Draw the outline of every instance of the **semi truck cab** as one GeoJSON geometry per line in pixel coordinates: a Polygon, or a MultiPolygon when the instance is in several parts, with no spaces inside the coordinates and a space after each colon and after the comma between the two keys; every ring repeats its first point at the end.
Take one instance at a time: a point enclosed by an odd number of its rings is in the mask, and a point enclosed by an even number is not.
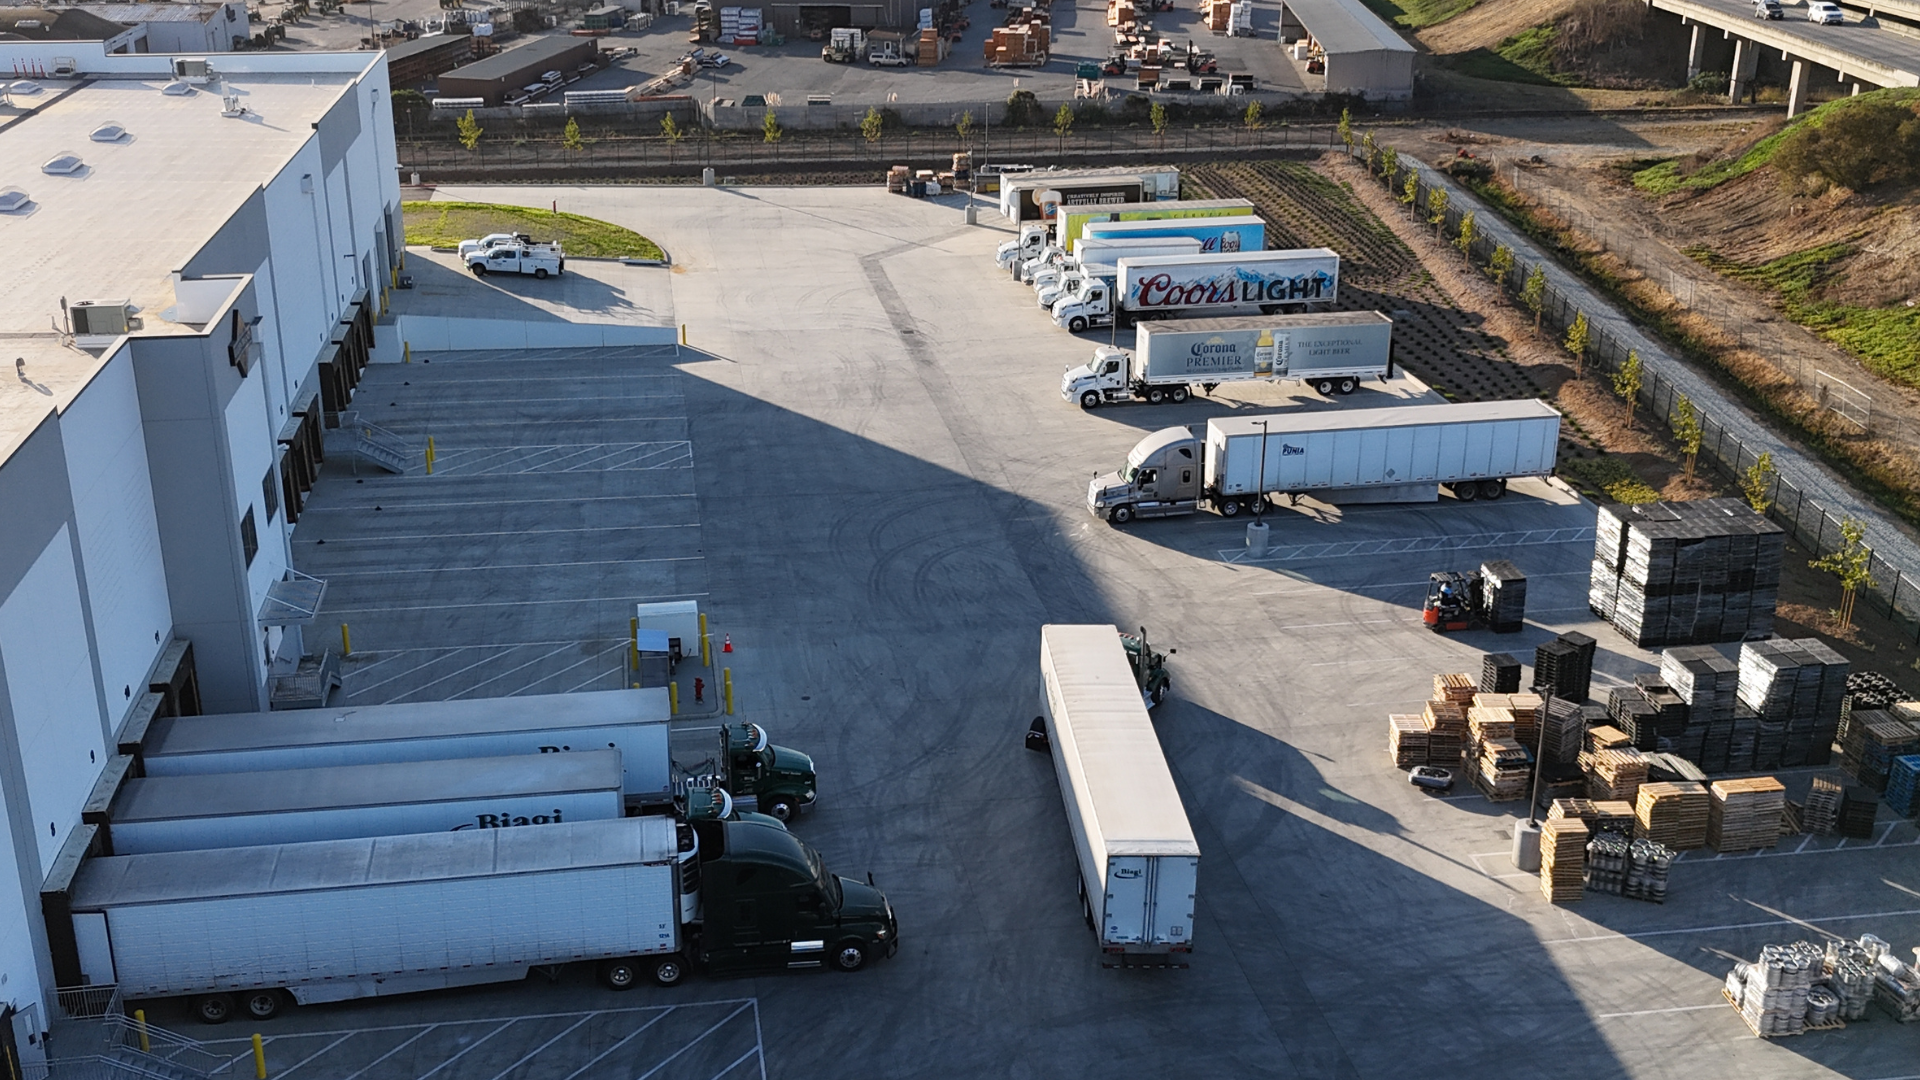
{"type": "Polygon", "coordinates": [[[1047,243],[1048,227],[1042,224],[1026,224],[1021,227],[1018,239],[1006,241],[999,245],[996,252],[997,263],[1001,268],[1016,272],[1027,261],[1037,256],[1047,243]]]}
{"type": "Polygon", "coordinates": [[[1144,703],[1150,708],[1160,703],[1170,688],[1170,677],[1165,666],[1166,657],[1178,651],[1171,649],[1162,654],[1153,650],[1148,640],[1145,629],[1141,627],[1137,635],[1121,632],[1119,637],[1138,685],[1141,689],[1144,703]]]}
{"type": "Polygon", "coordinates": [[[752,808],[783,822],[791,820],[798,812],[815,804],[817,795],[814,763],[808,755],[793,749],[769,744],[767,732],[756,723],[722,724],[719,762],[724,763],[728,790],[740,801],[752,800],[752,808]]]}
{"type": "Polygon", "coordinates": [[[1164,402],[1179,404],[1187,401],[1192,391],[1186,383],[1150,384],[1132,371],[1132,354],[1126,350],[1110,346],[1099,346],[1089,364],[1067,369],[1062,378],[1061,392],[1064,399],[1090,410],[1103,403],[1143,400],[1156,404],[1164,402]]]}
{"type": "Polygon", "coordinates": [[[1090,513],[1120,525],[1137,518],[1185,515],[1197,512],[1202,491],[1203,443],[1185,427],[1170,427],[1146,436],[1129,453],[1123,470],[1096,476],[1089,484],[1087,498],[1090,513]]]}
{"type": "Polygon", "coordinates": [[[1112,285],[1102,280],[1088,280],[1077,293],[1070,294],[1057,301],[1052,309],[1052,318],[1056,325],[1077,333],[1094,326],[1106,325],[1113,320],[1112,285]]]}

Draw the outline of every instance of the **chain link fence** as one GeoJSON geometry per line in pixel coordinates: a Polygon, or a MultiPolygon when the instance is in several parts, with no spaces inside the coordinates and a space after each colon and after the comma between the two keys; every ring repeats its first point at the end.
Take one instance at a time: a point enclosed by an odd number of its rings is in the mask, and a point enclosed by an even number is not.
{"type": "MultiPolygon", "coordinates": [[[[1833,514],[1814,493],[1804,491],[1776,472],[1769,480],[1767,515],[1816,556],[1825,556],[1842,546],[1841,526],[1846,516],[1833,514]]],[[[1920,644],[1920,578],[1869,550],[1869,566],[1873,581],[1861,591],[1869,606],[1892,622],[1900,636],[1920,644]]],[[[1692,402],[1704,435],[1699,457],[1736,483],[1742,483],[1762,452],[1746,444],[1726,423],[1692,402]]],[[[1642,357],[1643,382],[1636,400],[1671,430],[1678,403],[1683,396],[1661,364],[1642,357]]],[[[1382,181],[1420,222],[1434,229],[1429,198],[1435,188],[1421,169],[1404,163],[1382,181]],[[1414,177],[1414,197],[1410,203],[1403,203],[1408,176],[1414,177]]],[[[1620,369],[1632,351],[1589,313],[1589,343],[1583,364],[1607,377],[1620,369]]],[[[1583,310],[1549,282],[1541,299],[1542,331],[1561,338],[1583,310]]],[[[1515,251],[1514,265],[1499,282],[1504,293],[1517,302],[1536,264],[1522,261],[1515,251]]],[[[1448,204],[1437,227],[1444,237],[1457,237],[1462,217],[1472,209],[1448,204]]],[[[1470,246],[1471,261],[1481,269],[1487,265],[1499,243],[1483,233],[1470,246]]],[[[1365,167],[1365,153],[1357,143],[1348,152],[1365,167]]]]}

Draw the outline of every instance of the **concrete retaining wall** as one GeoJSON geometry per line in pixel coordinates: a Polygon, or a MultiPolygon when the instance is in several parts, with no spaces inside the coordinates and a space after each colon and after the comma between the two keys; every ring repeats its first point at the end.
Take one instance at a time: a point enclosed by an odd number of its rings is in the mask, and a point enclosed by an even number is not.
{"type": "Polygon", "coordinates": [[[403,360],[406,345],[413,351],[518,350],[526,349],[672,345],[678,342],[678,329],[671,327],[555,321],[496,320],[434,316],[398,315],[393,322],[375,325],[373,363],[397,363],[403,360]]]}

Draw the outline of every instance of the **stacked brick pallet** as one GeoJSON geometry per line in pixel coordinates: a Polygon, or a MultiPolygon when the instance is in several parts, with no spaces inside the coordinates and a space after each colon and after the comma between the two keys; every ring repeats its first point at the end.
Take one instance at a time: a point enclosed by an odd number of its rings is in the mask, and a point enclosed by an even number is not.
{"type": "Polygon", "coordinates": [[[1779,839],[1785,800],[1785,787],[1771,776],[1745,779],[1716,781],[1710,788],[1708,842],[1717,852],[1728,853],[1773,848],[1779,839]]]}
{"type": "Polygon", "coordinates": [[[1542,847],[1541,880],[1543,896],[1551,903],[1568,903],[1580,900],[1584,891],[1585,852],[1590,838],[1588,827],[1577,817],[1550,818],[1542,826],[1542,847]]]}
{"type": "Polygon", "coordinates": [[[1693,782],[1649,782],[1639,787],[1635,807],[1635,837],[1655,841],[1675,851],[1695,850],[1706,846],[1709,818],[1710,797],[1706,786],[1693,782]]]}
{"type": "Polygon", "coordinates": [[[1590,608],[1640,647],[1746,640],[1771,635],[1785,532],[1736,499],[1717,499],[1692,502],[1600,507],[1589,589],[1590,608]]]}

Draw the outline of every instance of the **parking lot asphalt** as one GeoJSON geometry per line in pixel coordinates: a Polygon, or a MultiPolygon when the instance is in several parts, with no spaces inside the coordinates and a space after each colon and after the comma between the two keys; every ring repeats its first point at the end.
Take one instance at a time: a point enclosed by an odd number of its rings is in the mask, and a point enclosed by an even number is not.
{"type": "MultiPolygon", "coordinates": [[[[1086,513],[1084,485],[1150,430],[1239,409],[1364,408],[1394,395],[1371,387],[1335,403],[1277,387],[1175,405],[1079,409],[1059,397],[1058,374],[1108,337],[1059,331],[990,259],[1001,225],[966,226],[958,203],[893,198],[877,188],[441,188],[436,197],[564,206],[635,229],[672,250],[671,308],[693,347],[681,356],[501,357],[433,365],[452,402],[435,426],[452,442],[511,418],[537,443],[547,421],[590,418],[600,440],[628,428],[624,386],[671,372],[692,465],[675,473],[681,517],[559,486],[567,528],[607,529],[611,564],[545,568],[539,598],[504,569],[544,540],[436,542],[432,531],[475,532],[429,509],[461,476],[384,479],[382,506],[419,506],[410,568],[489,573],[508,623],[523,600],[576,595],[644,599],[661,583],[617,561],[653,550],[643,527],[688,523],[697,539],[703,608],[730,630],[740,712],[817,759],[822,805],[794,826],[842,875],[874,878],[899,912],[902,953],[864,972],[729,980],[611,995],[580,974],[453,993],[297,1010],[261,1027],[270,1036],[753,998],[768,1077],[984,1076],[1569,1077],[1888,1078],[1912,1074],[1920,1029],[1879,1018],[1835,1032],[1759,1041],[1719,998],[1726,969],[1767,942],[1875,932],[1903,952],[1920,941],[1920,893],[1911,826],[1887,827],[1871,841],[1788,841],[1769,855],[1682,858],[1663,906],[1598,895],[1556,908],[1507,859],[1518,803],[1422,796],[1388,765],[1386,715],[1418,708],[1435,672],[1477,672],[1487,650],[1521,655],[1568,628],[1597,637],[1596,693],[1654,665],[1584,608],[1594,509],[1558,483],[1518,482],[1504,501],[1343,508],[1307,501],[1271,514],[1272,550],[1249,560],[1242,523],[1206,515],[1113,528],[1086,513]],[[1172,647],[1173,695],[1153,716],[1202,849],[1194,962],[1186,971],[1104,971],[1078,910],[1065,816],[1049,762],[1020,745],[1040,692],[1037,631],[1044,622],[1115,622],[1172,647]],[[1427,573],[1508,557],[1533,578],[1524,633],[1434,635],[1418,623],[1427,573]],[[616,382],[572,389],[578,416],[540,413],[532,389],[584,362],[616,382]]],[[[499,317],[561,282],[472,283],[476,317],[499,317]]],[[[552,1033],[531,1024],[497,1033],[487,1052],[512,1063],[552,1033]]],[[[528,498],[554,479],[530,474],[486,490],[486,498],[528,498]]],[[[578,1065],[556,1062],[516,1076],[562,1080],[578,1065]]],[[[327,463],[340,498],[366,490],[327,463]]]]}

